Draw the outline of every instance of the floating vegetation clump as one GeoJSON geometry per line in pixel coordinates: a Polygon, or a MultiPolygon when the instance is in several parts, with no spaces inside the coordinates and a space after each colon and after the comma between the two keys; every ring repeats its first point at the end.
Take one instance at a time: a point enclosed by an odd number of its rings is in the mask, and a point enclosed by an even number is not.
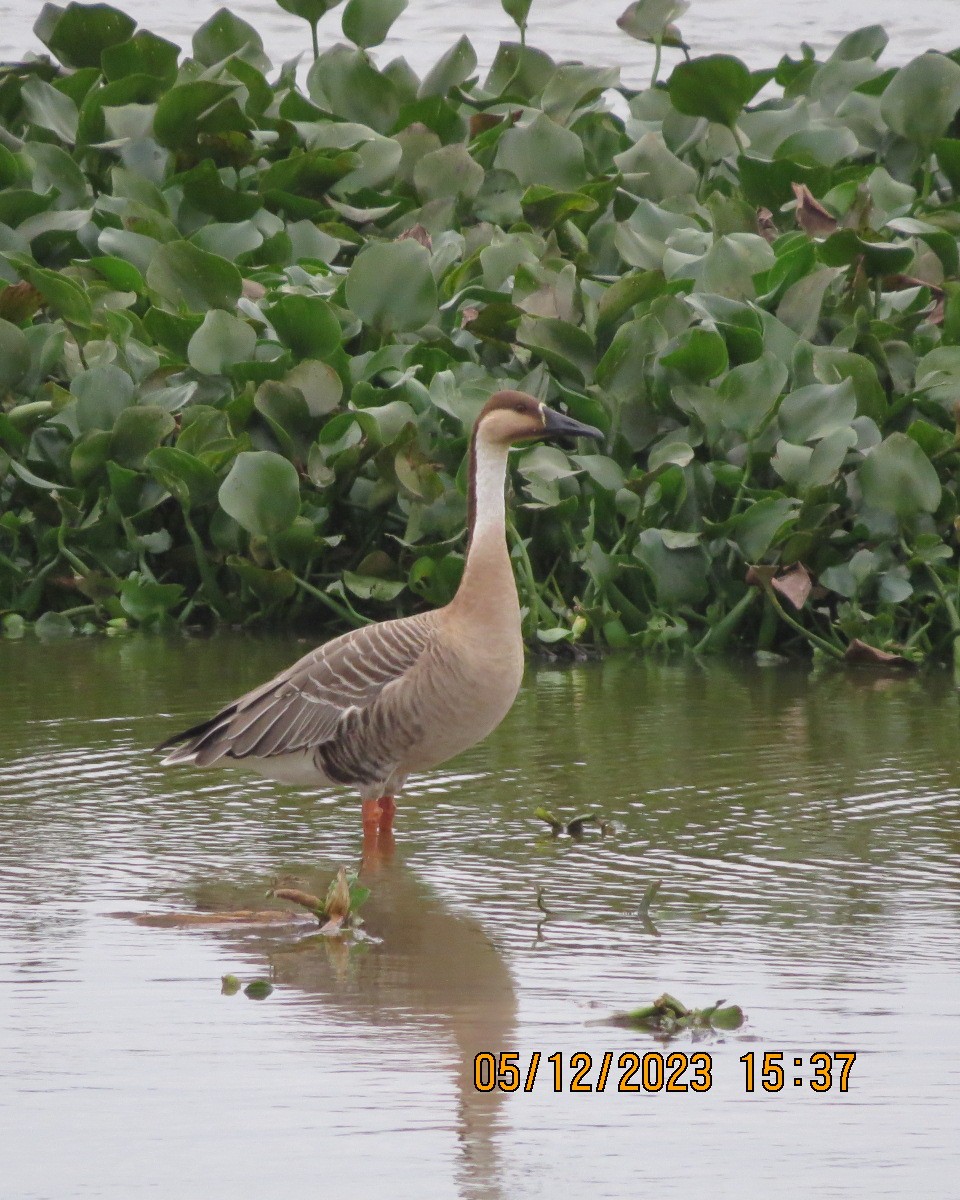
{"type": "Polygon", "coordinates": [[[335,934],[357,928],[363,923],[358,911],[370,894],[370,889],[361,884],[355,877],[348,877],[345,868],[341,867],[329,886],[324,900],[298,889],[283,887],[274,888],[268,893],[272,897],[293,903],[313,914],[321,924],[321,933],[335,934]]]}
{"type": "Polygon", "coordinates": [[[46,5],[36,27],[51,56],[0,67],[0,626],[8,637],[191,623],[325,619],[332,630],[448,601],[462,573],[463,457],[470,423],[489,394],[505,384],[524,388],[606,431],[604,449],[582,453],[534,445],[515,456],[513,550],[528,639],[541,645],[812,652],[883,663],[952,658],[960,645],[957,554],[960,364],[960,52],[924,54],[897,70],[880,62],[888,37],[878,25],[852,32],[822,61],[809,47],[760,71],[727,54],[695,55],[695,28],[676,29],[686,5],[639,0],[619,18],[624,34],[657,46],[653,81],[640,91],[622,85],[617,69],[554,62],[528,40],[529,2],[503,1],[521,31],[482,73],[468,36],[446,50],[422,79],[401,58],[381,64],[374,55],[405,4],[352,0],[342,9],[343,42],[333,45],[337,3],[283,0],[284,9],[307,20],[315,58],[302,83],[293,63],[274,68],[255,29],[224,8],[199,28],[186,52],[108,5],[46,5]]]}
{"type": "Polygon", "coordinates": [[[244,995],[253,1000],[263,1000],[269,997],[274,991],[274,986],[270,981],[260,978],[252,980],[244,986],[239,977],[233,974],[228,974],[221,977],[221,995],[232,996],[243,990],[244,995]]]}
{"type": "Polygon", "coordinates": [[[645,1030],[663,1037],[671,1037],[690,1032],[695,1035],[736,1030],[744,1023],[745,1015],[738,1005],[726,1005],[722,999],[708,1008],[696,1009],[688,1008],[671,995],[664,993],[650,1004],[632,1011],[616,1014],[605,1022],[619,1027],[645,1030]]]}
{"type": "Polygon", "coordinates": [[[595,828],[601,835],[605,835],[610,829],[610,824],[595,813],[588,812],[578,814],[569,819],[557,817],[554,813],[541,806],[535,809],[534,817],[548,825],[555,838],[565,834],[576,840],[582,840],[588,827],[595,828]]]}

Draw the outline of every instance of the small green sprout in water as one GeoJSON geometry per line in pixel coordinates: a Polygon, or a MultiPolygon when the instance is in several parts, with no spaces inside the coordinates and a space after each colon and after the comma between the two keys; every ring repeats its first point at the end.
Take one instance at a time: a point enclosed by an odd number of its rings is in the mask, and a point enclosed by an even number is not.
{"type": "Polygon", "coordinates": [[[267,980],[260,978],[254,979],[244,987],[239,977],[233,974],[227,974],[221,977],[221,995],[235,996],[242,988],[243,992],[250,1000],[265,1000],[274,990],[274,985],[267,980]]]}
{"type": "Polygon", "coordinates": [[[650,907],[662,885],[662,880],[657,879],[651,882],[645,890],[638,906],[637,915],[648,934],[659,938],[660,933],[650,916],[650,907]]]}
{"type": "Polygon", "coordinates": [[[576,840],[583,839],[586,824],[593,824],[597,826],[601,835],[605,835],[610,829],[610,825],[593,813],[582,813],[564,821],[555,816],[552,812],[541,806],[534,811],[534,817],[550,826],[553,835],[557,837],[565,833],[576,840]]]}
{"type": "Polygon", "coordinates": [[[725,1000],[719,1000],[712,1006],[702,1009],[690,1009],[670,994],[664,993],[651,1004],[631,1011],[616,1014],[603,1023],[625,1028],[641,1029],[660,1036],[670,1038],[690,1031],[695,1037],[704,1034],[738,1029],[743,1023],[745,1018],[742,1009],[736,1005],[725,1006],[725,1000]]]}
{"type": "Polygon", "coordinates": [[[662,880],[657,879],[651,882],[647,887],[644,892],[637,910],[641,919],[648,919],[650,906],[662,886],[662,880]]]}
{"type": "Polygon", "coordinates": [[[370,889],[359,883],[355,877],[347,876],[345,868],[341,867],[329,886],[325,897],[322,901],[316,896],[293,888],[274,888],[268,894],[272,897],[292,902],[312,912],[321,923],[321,933],[336,934],[360,925],[362,920],[357,911],[370,895],[370,889]]]}
{"type": "Polygon", "coordinates": [[[274,986],[268,981],[264,979],[257,979],[250,982],[243,990],[245,995],[252,1000],[263,1000],[270,996],[274,990],[274,986]]]}

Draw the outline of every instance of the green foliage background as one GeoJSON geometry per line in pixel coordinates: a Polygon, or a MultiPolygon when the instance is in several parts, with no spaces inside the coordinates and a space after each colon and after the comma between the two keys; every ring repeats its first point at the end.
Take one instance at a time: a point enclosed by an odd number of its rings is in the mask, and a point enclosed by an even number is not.
{"type": "Polygon", "coordinates": [[[531,4],[504,0],[522,39],[502,46],[481,82],[471,41],[463,36],[421,80],[404,61],[373,58],[405,0],[350,0],[340,12],[346,43],[319,50],[330,0],[281,0],[309,25],[316,56],[302,88],[293,63],[274,70],[254,29],[224,9],[196,31],[190,56],[107,5],[46,5],[35,28],[53,57],[0,67],[0,614],[9,637],[33,620],[42,636],[157,622],[326,620],[335,628],[447,601],[462,572],[463,457],[470,424],[487,396],[504,385],[526,389],[606,431],[601,451],[535,446],[515,455],[513,549],[529,638],[548,644],[769,650],[808,647],[837,658],[859,641],[911,658],[952,658],[960,632],[956,542],[960,336],[960,52],[926,54],[897,70],[880,65],[887,35],[875,25],[848,35],[824,62],[808,48],[761,72],[726,54],[691,58],[677,24],[687,6],[677,0],[640,0],[619,18],[625,34],[656,44],[655,80],[640,92],[622,86],[617,70],[555,62],[528,42],[531,4]]]}

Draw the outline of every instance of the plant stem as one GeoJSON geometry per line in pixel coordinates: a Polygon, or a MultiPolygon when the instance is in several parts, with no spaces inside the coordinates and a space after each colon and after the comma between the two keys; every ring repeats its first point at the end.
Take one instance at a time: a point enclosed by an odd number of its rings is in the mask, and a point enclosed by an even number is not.
{"type": "Polygon", "coordinates": [[[953,660],[955,673],[960,673],[960,616],[955,605],[938,574],[931,564],[923,563],[947,613],[951,631],[953,660]]]}
{"type": "Polygon", "coordinates": [[[662,50],[662,34],[655,39],[655,59],[649,88],[653,89],[656,85],[661,64],[662,50]]]}
{"type": "Polygon", "coordinates": [[[297,585],[355,628],[372,623],[371,621],[357,612],[347,605],[340,602],[329,594],[318,589],[308,582],[295,574],[293,577],[297,585]]]}
{"type": "Polygon", "coordinates": [[[843,661],[845,656],[843,651],[832,643],[825,640],[804,627],[801,623],[787,613],[779,602],[773,589],[769,585],[765,585],[764,591],[767,598],[780,618],[782,620],[812,644],[834,659],[843,661]]]}
{"type": "Polygon", "coordinates": [[[201,539],[190,518],[188,511],[184,507],[183,514],[186,529],[194,550],[198,571],[201,577],[202,585],[211,608],[220,616],[225,605],[225,600],[218,584],[201,539]]]}
{"type": "Polygon", "coordinates": [[[704,636],[693,648],[694,653],[711,653],[723,650],[743,618],[754,603],[759,594],[754,588],[749,588],[733,608],[715,625],[709,628],[704,636]]]}
{"type": "Polygon", "coordinates": [[[522,580],[527,596],[529,610],[535,622],[533,633],[544,619],[550,623],[555,623],[554,615],[540,595],[525,542],[520,536],[512,520],[507,518],[507,528],[510,539],[517,552],[516,559],[521,569],[522,580]]]}
{"type": "Polygon", "coordinates": [[[318,59],[319,55],[318,30],[318,25],[317,21],[310,21],[314,62],[318,59]]]}

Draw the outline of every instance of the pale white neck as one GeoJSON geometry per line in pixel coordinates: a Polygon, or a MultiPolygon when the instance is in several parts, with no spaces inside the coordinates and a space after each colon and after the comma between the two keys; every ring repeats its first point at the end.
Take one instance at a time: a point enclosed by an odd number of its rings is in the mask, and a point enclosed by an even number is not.
{"type": "Polygon", "coordinates": [[[471,546],[479,540],[484,540],[493,535],[505,536],[505,486],[508,446],[489,443],[479,437],[476,446],[476,470],[474,523],[472,531],[471,546]]]}

